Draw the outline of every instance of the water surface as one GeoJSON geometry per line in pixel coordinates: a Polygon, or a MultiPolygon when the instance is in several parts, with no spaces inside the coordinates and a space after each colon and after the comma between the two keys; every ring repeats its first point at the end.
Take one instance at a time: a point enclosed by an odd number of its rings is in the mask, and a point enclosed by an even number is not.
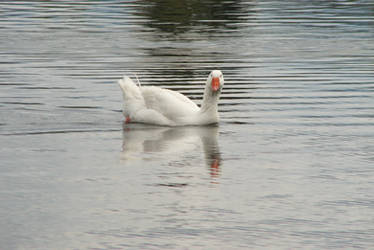
{"type": "Polygon", "coordinates": [[[370,1],[227,1],[184,1],[157,0],[153,1],[24,1],[1,1],[0,6],[0,218],[0,247],[6,249],[160,249],[337,248],[371,248],[374,244],[374,156],[374,4],[370,1]],[[133,124],[123,124],[121,91],[115,82],[125,74],[138,79],[144,85],[155,85],[179,91],[200,104],[205,79],[212,69],[223,70],[225,85],[219,105],[221,120],[219,126],[170,128],[133,124]]]}

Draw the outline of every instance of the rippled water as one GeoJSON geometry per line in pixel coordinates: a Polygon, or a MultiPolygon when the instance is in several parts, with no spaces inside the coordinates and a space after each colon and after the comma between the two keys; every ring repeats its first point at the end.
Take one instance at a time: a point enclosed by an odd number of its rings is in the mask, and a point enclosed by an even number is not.
{"type": "Polygon", "coordinates": [[[133,1],[0,1],[0,249],[195,249],[300,248],[370,248],[374,246],[374,16],[374,3],[370,1],[333,0],[329,1],[229,1],[165,0],[133,1]],[[172,128],[123,123],[121,92],[115,81],[124,75],[137,76],[143,85],[156,85],[180,91],[200,104],[205,79],[211,69],[221,69],[225,77],[225,85],[219,107],[221,118],[220,126],[172,128]]]}

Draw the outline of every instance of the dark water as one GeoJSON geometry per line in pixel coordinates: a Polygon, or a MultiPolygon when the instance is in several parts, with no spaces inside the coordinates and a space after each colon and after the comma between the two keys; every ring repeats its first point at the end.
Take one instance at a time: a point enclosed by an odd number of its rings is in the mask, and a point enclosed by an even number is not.
{"type": "Polygon", "coordinates": [[[240,1],[155,0],[145,1],[0,1],[0,249],[192,249],[305,248],[312,249],[373,248],[374,241],[374,2],[368,1],[240,1]],[[222,120],[218,127],[164,128],[136,124],[124,125],[121,110],[122,96],[116,82],[124,74],[139,78],[142,83],[161,86],[179,91],[200,103],[205,79],[211,69],[221,69],[225,77],[225,86],[219,107],[222,120]]]}

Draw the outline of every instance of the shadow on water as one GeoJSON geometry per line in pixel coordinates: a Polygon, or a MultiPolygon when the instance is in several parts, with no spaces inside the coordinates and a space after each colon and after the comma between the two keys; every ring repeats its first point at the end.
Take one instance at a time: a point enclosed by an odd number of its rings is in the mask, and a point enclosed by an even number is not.
{"type": "Polygon", "coordinates": [[[170,0],[154,0],[146,2],[138,13],[146,17],[151,21],[145,23],[146,26],[153,29],[157,29],[160,37],[166,36],[169,38],[188,32],[196,28],[201,31],[212,31],[220,33],[229,30],[237,29],[241,23],[245,22],[245,18],[242,18],[248,15],[248,9],[243,7],[247,7],[252,1],[245,3],[239,0],[230,1],[224,0],[210,0],[206,1],[192,0],[193,1],[187,0],[178,1],[170,0]]]}
{"type": "Polygon", "coordinates": [[[182,79],[200,77],[202,72],[204,75],[217,68],[227,72],[235,72],[235,66],[227,64],[228,60],[233,57],[233,49],[227,50],[226,46],[219,41],[227,37],[231,39],[236,36],[242,36],[241,31],[246,25],[249,19],[255,19],[255,1],[244,1],[236,0],[232,1],[222,0],[212,0],[202,1],[194,0],[190,1],[186,0],[179,1],[165,0],[153,0],[151,1],[139,1],[135,2],[135,10],[134,15],[141,20],[142,31],[137,34],[143,40],[148,42],[141,49],[147,57],[147,61],[142,63],[142,65],[147,65],[147,68],[142,68],[138,71],[146,72],[151,79],[145,77],[145,83],[152,82],[160,76],[173,78],[174,82],[182,79]],[[200,65],[204,65],[203,69],[200,65]]]}
{"type": "Polygon", "coordinates": [[[128,162],[140,160],[163,161],[168,161],[169,165],[174,165],[171,163],[183,164],[184,159],[189,159],[194,161],[204,155],[204,163],[207,167],[211,178],[214,179],[220,176],[222,161],[218,143],[218,126],[210,126],[166,127],[160,127],[138,124],[123,124],[123,139],[121,159],[124,162],[128,162]]]}

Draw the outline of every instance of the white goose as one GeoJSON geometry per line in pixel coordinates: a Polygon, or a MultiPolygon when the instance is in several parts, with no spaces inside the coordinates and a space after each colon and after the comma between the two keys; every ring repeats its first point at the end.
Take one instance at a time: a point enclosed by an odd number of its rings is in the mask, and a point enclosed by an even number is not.
{"type": "Polygon", "coordinates": [[[224,82],[222,72],[218,70],[214,70],[209,74],[205,88],[202,105],[199,107],[187,97],[177,92],[170,90],[154,86],[137,86],[130,78],[125,76],[121,79],[118,82],[123,92],[123,113],[126,119],[126,123],[133,122],[170,126],[197,125],[204,125],[218,123],[219,119],[218,108],[218,101],[224,82]]]}

